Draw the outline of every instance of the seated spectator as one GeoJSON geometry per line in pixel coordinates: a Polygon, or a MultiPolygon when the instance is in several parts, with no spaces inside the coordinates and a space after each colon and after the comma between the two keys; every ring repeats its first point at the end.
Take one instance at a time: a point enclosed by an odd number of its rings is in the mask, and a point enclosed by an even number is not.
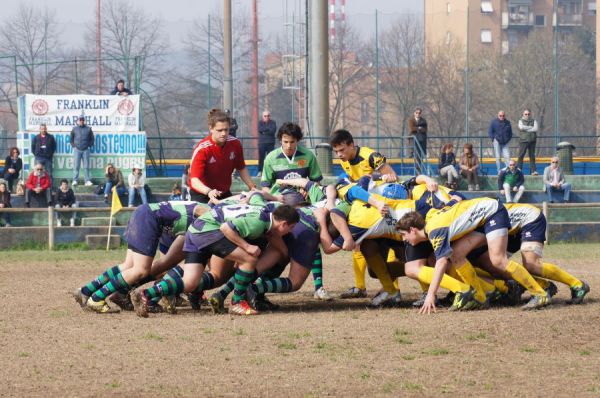
{"type": "MultiPolygon", "coordinates": [[[[9,191],[8,191],[6,183],[2,182],[0,185],[0,209],[7,208],[12,208],[11,201],[11,196],[9,191]]],[[[5,213],[0,213],[0,218],[4,220],[4,227],[11,227],[11,222],[10,213],[5,213]]]]}
{"type": "Polygon", "coordinates": [[[524,191],[524,176],[521,170],[516,167],[516,162],[510,159],[508,167],[501,170],[498,179],[498,186],[501,194],[505,195],[506,203],[518,203],[524,191]],[[511,197],[511,192],[515,192],[514,198],[511,197]]]}
{"type": "Polygon", "coordinates": [[[459,176],[455,166],[456,162],[455,154],[453,152],[453,144],[445,144],[441,150],[439,162],[439,175],[448,180],[446,186],[449,188],[456,189],[458,186],[458,180],[459,176]]]}
{"type": "Polygon", "coordinates": [[[128,206],[133,208],[135,197],[136,192],[138,192],[141,198],[143,204],[148,204],[147,199],[146,192],[144,187],[145,183],[145,177],[142,169],[138,166],[134,166],[130,175],[128,176],[129,192],[128,206]]]}
{"type": "Polygon", "coordinates": [[[19,157],[20,153],[19,149],[16,147],[12,147],[9,152],[9,156],[6,157],[4,165],[4,170],[3,175],[8,184],[8,190],[12,192],[13,190],[13,185],[15,181],[18,181],[23,164],[22,163],[22,159],[19,157]]]}
{"type": "Polygon", "coordinates": [[[125,83],[123,79],[121,79],[117,81],[116,85],[112,91],[111,90],[111,95],[115,95],[126,96],[133,94],[132,93],[129,89],[125,87],[125,83]]]}
{"type": "Polygon", "coordinates": [[[555,156],[551,160],[551,165],[545,168],[543,176],[544,188],[547,194],[549,203],[554,203],[552,196],[553,191],[563,191],[563,197],[564,203],[568,203],[570,199],[571,183],[566,183],[563,171],[559,166],[559,158],[555,156]]]}
{"type": "Polygon", "coordinates": [[[34,207],[42,207],[51,206],[52,200],[52,194],[51,190],[52,184],[51,180],[48,174],[44,169],[43,164],[37,163],[32,173],[31,172],[25,185],[25,203],[26,207],[31,207],[31,200],[34,199],[34,207]]]}
{"type": "Polygon", "coordinates": [[[191,200],[191,196],[189,187],[187,184],[189,178],[189,174],[190,164],[188,164],[184,167],[184,171],[182,175],[181,182],[182,194],[182,198],[185,200],[191,200]]]}
{"type": "Polygon", "coordinates": [[[112,188],[115,187],[118,196],[123,196],[127,190],[125,186],[124,179],[121,171],[112,164],[110,163],[106,165],[105,174],[105,178],[106,178],[104,190],[104,199],[105,203],[108,203],[108,198],[110,193],[112,192],[112,188]]]}
{"type": "Polygon", "coordinates": [[[16,187],[16,191],[15,195],[18,196],[24,196],[25,194],[25,186],[22,180],[19,180],[16,187]]]}
{"type": "Polygon", "coordinates": [[[461,175],[467,179],[468,189],[469,191],[476,190],[480,190],[478,174],[479,162],[477,155],[473,152],[473,148],[472,144],[468,143],[463,146],[463,153],[461,156],[460,165],[461,175]]]}
{"type": "MultiPolygon", "coordinates": [[[[73,190],[68,186],[68,180],[62,179],[60,183],[60,187],[56,190],[56,203],[55,208],[77,208],[78,206],[73,190]]],[[[56,212],[57,226],[62,226],[62,215],[66,213],[56,212]]],[[[72,212],[70,219],[70,226],[73,227],[75,223],[76,212],[72,212]]]]}
{"type": "Polygon", "coordinates": [[[169,201],[179,201],[183,200],[182,198],[182,194],[181,189],[178,183],[175,183],[172,189],[172,192],[169,198],[169,201]]]}

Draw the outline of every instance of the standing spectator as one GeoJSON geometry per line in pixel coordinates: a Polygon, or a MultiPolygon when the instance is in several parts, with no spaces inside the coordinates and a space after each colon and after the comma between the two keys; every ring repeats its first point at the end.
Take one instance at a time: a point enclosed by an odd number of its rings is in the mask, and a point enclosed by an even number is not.
{"type": "Polygon", "coordinates": [[[85,186],[92,186],[93,184],[90,179],[89,169],[90,149],[94,144],[94,135],[92,129],[85,124],[85,118],[83,115],[79,117],[78,125],[73,128],[70,135],[70,143],[73,149],[74,159],[74,176],[72,184],[74,186],[78,185],[78,180],[81,161],[83,160],[84,173],[85,177],[85,186]]]}
{"type": "Polygon", "coordinates": [[[104,190],[104,200],[107,204],[109,195],[114,187],[118,196],[124,195],[127,190],[125,186],[124,179],[122,172],[111,163],[108,163],[105,170],[105,178],[106,178],[104,190]]]}
{"type": "MultiPolygon", "coordinates": [[[[77,208],[78,206],[73,190],[68,186],[68,182],[66,179],[62,179],[60,183],[60,187],[56,191],[56,201],[55,208],[77,208]]],[[[57,226],[62,226],[62,212],[56,212],[57,226]]],[[[76,212],[72,212],[70,219],[70,226],[73,227],[75,223],[76,212]]]]}
{"type": "Polygon", "coordinates": [[[52,175],[53,167],[53,158],[56,148],[56,143],[54,137],[50,134],[47,133],[47,128],[46,124],[40,124],[40,133],[34,137],[31,143],[31,150],[35,158],[35,163],[42,163],[49,175],[52,175]]]}
{"type": "Polygon", "coordinates": [[[453,151],[453,144],[448,143],[443,146],[441,150],[439,162],[438,166],[439,170],[440,176],[448,180],[446,186],[453,189],[457,189],[459,176],[456,167],[456,159],[455,155],[453,151]]]}
{"type": "Polygon", "coordinates": [[[117,81],[116,85],[111,92],[111,95],[127,96],[132,94],[132,93],[129,89],[125,87],[125,83],[123,79],[121,79],[117,81]]]}
{"type": "Polygon", "coordinates": [[[478,174],[479,162],[477,155],[473,151],[473,144],[468,143],[463,146],[463,154],[461,155],[460,164],[461,175],[467,179],[468,189],[469,191],[476,190],[480,190],[478,174]]]}
{"type": "Polygon", "coordinates": [[[420,174],[422,162],[427,153],[427,121],[422,116],[422,108],[416,108],[414,112],[414,117],[409,119],[408,124],[409,133],[412,135],[409,140],[409,145],[413,146],[412,140],[415,139],[418,144],[413,155],[416,161],[416,174],[420,174]]]}
{"type": "Polygon", "coordinates": [[[521,170],[517,167],[515,161],[511,160],[507,168],[502,169],[498,177],[498,187],[501,194],[505,195],[506,203],[518,203],[524,191],[524,176],[521,170]],[[515,192],[514,198],[511,198],[511,192],[515,192]]]}
{"type": "Polygon", "coordinates": [[[512,129],[510,121],[506,119],[505,112],[500,110],[497,117],[490,124],[488,131],[488,135],[492,139],[496,161],[497,170],[499,175],[502,168],[500,162],[501,155],[504,158],[505,166],[508,166],[510,159],[509,143],[512,138],[512,129]]]}
{"type": "Polygon", "coordinates": [[[183,200],[191,200],[190,189],[188,185],[189,175],[190,165],[189,163],[184,166],[184,170],[181,178],[181,182],[182,196],[183,200]]]}
{"type": "Polygon", "coordinates": [[[262,119],[259,123],[258,127],[259,137],[259,155],[258,172],[258,176],[261,176],[265,158],[268,153],[274,150],[275,144],[275,138],[277,130],[277,126],[275,121],[271,119],[270,111],[264,110],[262,115],[262,119]]]}
{"type": "Polygon", "coordinates": [[[230,123],[229,134],[231,136],[236,137],[238,126],[236,119],[232,116],[231,112],[229,109],[225,109],[224,111],[230,119],[230,123]]]}
{"type": "Polygon", "coordinates": [[[22,167],[22,159],[19,157],[20,153],[19,149],[16,147],[12,147],[9,152],[9,156],[6,157],[4,165],[4,178],[8,184],[8,190],[11,191],[13,190],[13,185],[15,181],[18,181],[22,167]]]}
{"type": "Polygon", "coordinates": [[[559,167],[559,158],[555,156],[551,160],[551,165],[545,168],[543,178],[545,192],[546,191],[549,203],[554,203],[552,196],[552,191],[564,191],[563,197],[564,203],[568,203],[570,199],[571,184],[566,182],[562,168],[559,167]]]}
{"type": "Polygon", "coordinates": [[[191,161],[188,184],[191,192],[191,199],[198,202],[207,203],[211,200],[223,199],[231,195],[232,173],[234,169],[238,170],[241,178],[250,190],[256,187],[249,174],[245,164],[241,143],[237,138],[229,136],[229,116],[219,109],[212,109],[208,114],[208,125],[210,134],[198,143],[194,149],[191,161]]]}
{"type": "MultiPolygon", "coordinates": [[[[11,201],[11,196],[9,191],[8,191],[6,183],[2,182],[0,184],[0,209],[5,208],[12,208],[11,201]]],[[[11,227],[11,222],[10,213],[0,213],[0,217],[4,220],[5,227],[11,227]]]]}
{"type": "Polygon", "coordinates": [[[145,188],[145,176],[141,167],[136,165],[137,166],[133,166],[131,174],[128,176],[129,192],[128,206],[132,208],[135,200],[136,191],[139,194],[143,204],[148,204],[145,188]]]}
{"type": "Polygon", "coordinates": [[[51,178],[45,170],[43,164],[37,163],[32,173],[30,173],[26,183],[25,198],[25,203],[26,207],[31,207],[31,200],[33,197],[36,201],[36,207],[42,207],[51,206],[52,197],[51,186],[51,178]]]}
{"type": "Polygon", "coordinates": [[[522,170],[524,156],[527,151],[529,153],[530,169],[531,175],[539,175],[536,169],[535,154],[538,126],[537,121],[533,118],[532,113],[528,108],[523,111],[523,117],[518,121],[519,137],[519,150],[517,167],[522,170]]]}

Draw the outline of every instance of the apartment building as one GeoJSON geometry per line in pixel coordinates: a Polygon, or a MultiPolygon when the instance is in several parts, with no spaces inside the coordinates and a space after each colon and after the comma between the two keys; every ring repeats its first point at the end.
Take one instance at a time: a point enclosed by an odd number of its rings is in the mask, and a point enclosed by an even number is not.
{"type": "Polygon", "coordinates": [[[469,51],[476,52],[483,49],[494,49],[507,53],[532,31],[542,30],[551,34],[554,23],[554,9],[556,1],[556,23],[561,33],[570,33],[574,28],[585,26],[595,32],[596,22],[596,0],[429,0],[424,0],[425,41],[427,45],[447,44],[458,42],[469,46],[469,51]]]}

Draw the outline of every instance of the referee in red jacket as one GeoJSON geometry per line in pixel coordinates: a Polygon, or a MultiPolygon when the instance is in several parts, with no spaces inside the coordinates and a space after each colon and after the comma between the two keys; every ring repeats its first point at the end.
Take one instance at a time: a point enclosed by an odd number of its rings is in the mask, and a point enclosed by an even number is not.
{"type": "Polygon", "coordinates": [[[242,146],[238,139],[229,135],[230,117],[219,109],[212,109],[208,114],[209,135],[198,143],[194,148],[190,166],[188,186],[189,186],[192,200],[204,203],[208,203],[210,199],[223,199],[232,195],[230,190],[232,181],[232,173],[234,169],[238,170],[240,177],[250,190],[256,187],[250,176],[245,163],[242,146]]]}

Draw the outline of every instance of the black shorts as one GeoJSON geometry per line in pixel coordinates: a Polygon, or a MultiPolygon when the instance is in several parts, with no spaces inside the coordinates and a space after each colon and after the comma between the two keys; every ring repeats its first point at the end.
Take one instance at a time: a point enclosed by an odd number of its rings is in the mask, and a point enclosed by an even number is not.
{"type": "Polygon", "coordinates": [[[426,261],[430,256],[430,255],[434,253],[433,247],[429,241],[425,241],[418,244],[414,246],[409,244],[408,241],[405,245],[405,254],[406,262],[425,259],[426,261]]]}
{"type": "Polygon", "coordinates": [[[225,237],[204,247],[198,252],[185,252],[185,263],[200,263],[206,265],[211,256],[214,255],[221,258],[224,258],[233,252],[238,246],[225,237]]]}
{"type": "MultiPolygon", "coordinates": [[[[190,197],[192,201],[200,202],[201,203],[208,204],[210,199],[207,195],[199,193],[191,189],[190,190],[190,197]]],[[[224,199],[232,196],[232,192],[228,191],[222,194],[218,199],[224,199]]]]}
{"type": "Polygon", "coordinates": [[[162,227],[155,212],[150,209],[148,204],[140,206],[134,211],[129,220],[125,234],[125,238],[128,244],[128,249],[148,257],[154,257],[159,244],[159,239],[162,234],[162,227]]]}

